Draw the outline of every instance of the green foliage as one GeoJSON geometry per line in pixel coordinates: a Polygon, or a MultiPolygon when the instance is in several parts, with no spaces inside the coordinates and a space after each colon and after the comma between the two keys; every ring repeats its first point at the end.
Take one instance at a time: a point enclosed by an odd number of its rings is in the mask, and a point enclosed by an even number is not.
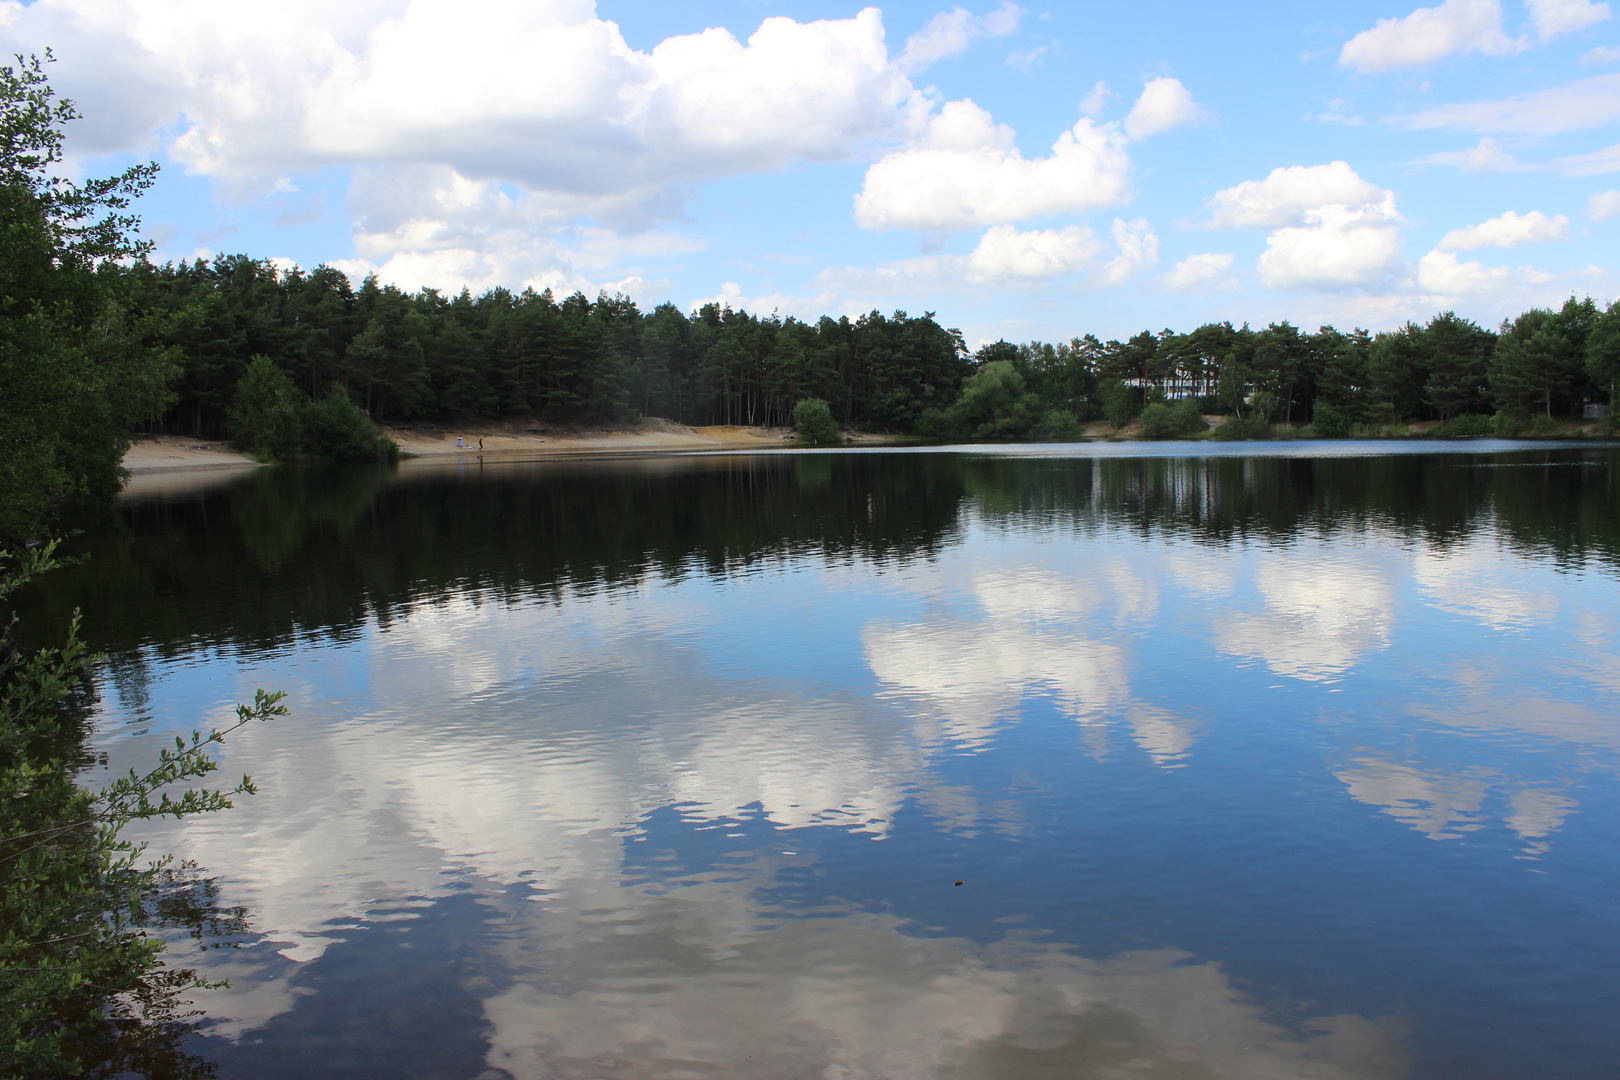
{"type": "Polygon", "coordinates": [[[1472,413],[1464,413],[1452,417],[1432,430],[1430,434],[1437,437],[1458,438],[1472,438],[1489,437],[1496,433],[1496,422],[1494,417],[1472,413]]]}
{"type": "Polygon", "coordinates": [[[1540,437],[1555,434],[1557,427],[1557,423],[1552,417],[1542,413],[1538,413],[1531,416],[1524,426],[1523,433],[1533,437],[1540,437]]]}
{"type": "Polygon", "coordinates": [[[1063,442],[1073,442],[1082,439],[1084,434],[1084,425],[1072,412],[1062,409],[1050,409],[1044,414],[1034,432],[1035,436],[1042,441],[1063,442]]]}
{"type": "Polygon", "coordinates": [[[938,437],[985,439],[1023,438],[1029,436],[1046,415],[1040,398],[1028,391],[1024,378],[1011,360],[990,360],[963,383],[961,395],[949,409],[927,418],[929,430],[938,437]]]}
{"type": "Polygon", "coordinates": [[[75,182],[51,172],[63,159],[64,125],[81,117],[72,101],[56,99],[44,71],[44,64],[55,61],[48,49],[43,57],[18,55],[16,67],[0,65],[0,186],[24,192],[43,220],[47,245],[65,262],[79,268],[107,261],[146,255],[152,243],[135,240],[140,219],[120,212],[152,184],[159,167],[151,163],[133,166],[114,177],[75,182]]]}
{"type": "Polygon", "coordinates": [[[0,412],[0,539],[37,540],[49,529],[50,518],[74,497],[108,499],[125,479],[121,463],[132,425],[155,417],[168,402],[165,384],[172,369],[170,354],[152,341],[168,320],[147,318],[129,310],[124,285],[127,275],[113,259],[142,253],[142,246],[126,238],[136,220],[120,212],[150,181],[153,167],[141,166],[114,178],[74,184],[48,173],[61,158],[61,125],[77,116],[70,102],[55,102],[38,57],[0,68],[0,266],[0,385],[5,397],[0,412]]]}
{"type": "Polygon", "coordinates": [[[1370,342],[1367,353],[1366,373],[1368,382],[1366,413],[1368,420],[1387,425],[1419,416],[1423,400],[1423,389],[1427,380],[1428,351],[1422,327],[1410,322],[1399,330],[1377,334],[1370,342]]]}
{"type": "Polygon", "coordinates": [[[1183,398],[1173,406],[1162,403],[1149,404],[1142,412],[1140,429],[1142,437],[1150,439],[1161,439],[1181,437],[1204,432],[1206,427],[1198,401],[1194,398],[1183,398]]]}
{"type": "Polygon", "coordinates": [[[1348,435],[1351,429],[1352,421],[1350,414],[1346,410],[1319,398],[1314,406],[1311,425],[1315,434],[1328,437],[1338,437],[1348,435]]]}
{"type": "Polygon", "coordinates": [[[1440,414],[1442,420],[1447,420],[1466,410],[1477,408],[1485,402],[1484,391],[1489,363],[1495,347],[1495,336],[1472,322],[1447,311],[1433,318],[1423,332],[1424,343],[1427,348],[1427,378],[1424,388],[1424,400],[1440,414]]]}
{"type": "Polygon", "coordinates": [[[1213,437],[1222,440],[1267,439],[1271,434],[1270,424],[1257,415],[1246,418],[1230,416],[1213,430],[1213,437]]]}
{"type": "Polygon", "coordinates": [[[1558,312],[1535,308],[1502,325],[1489,370],[1490,391],[1501,408],[1523,417],[1538,409],[1551,419],[1555,400],[1566,403],[1587,371],[1588,339],[1602,320],[1592,300],[1578,301],[1572,297],[1558,312]]]}
{"type": "Polygon", "coordinates": [[[841,444],[842,435],[826,401],[814,398],[799,401],[794,409],[793,420],[798,439],[802,444],[823,446],[841,444]]]}
{"type": "Polygon", "coordinates": [[[1140,393],[1117,379],[1112,379],[1100,384],[1099,390],[1104,418],[1108,420],[1116,429],[1123,426],[1141,412],[1140,393]]]}
{"type": "MultiPolygon", "coordinates": [[[[61,646],[30,651],[20,643],[16,615],[7,623],[0,646],[0,1049],[13,1076],[63,1077],[136,1071],[152,1075],[197,1076],[209,1074],[209,1065],[183,1053],[178,1041],[189,1029],[183,993],[208,984],[188,970],[170,969],[161,963],[162,941],[147,931],[181,911],[217,927],[239,923],[239,913],[221,912],[210,903],[187,906],[183,893],[209,892],[190,869],[167,858],[145,859],[145,846],[121,837],[130,822],[228,809],[232,796],[253,792],[250,777],[225,790],[190,786],[218,769],[208,753],[234,729],[286,713],[281,694],[258,693],[253,706],[239,706],[236,725],[176,742],[147,773],[131,772],[94,792],[75,783],[76,770],[85,762],[83,717],[93,696],[86,669],[95,658],[85,652],[76,612],[61,646]]],[[[53,542],[16,556],[0,550],[0,603],[32,578],[59,566],[53,542]]]]}
{"type": "MultiPolygon", "coordinates": [[[[221,809],[252,783],[222,791],[190,787],[217,767],[207,753],[226,733],[197,734],[161,755],[157,767],[90,792],[75,781],[86,760],[84,719],[94,695],[76,611],[58,648],[27,649],[14,614],[0,629],[0,1049],[6,1076],[207,1075],[212,1067],[184,1053],[179,1040],[189,1029],[180,994],[202,984],[192,972],[166,969],[157,958],[163,943],[147,931],[189,908],[184,895],[209,892],[188,868],[145,859],[144,847],[119,835],[133,821],[221,809]]],[[[171,313],[141,313],[130,303],[132,273],[117,260],[143,255],[149,246],[132,240],[137,220],[121,211],[150,183],[156,166],[137,166],[114,178],[74,183],[47,173],[63,157],[61,125],[77,117],[71,102],[55,102],[38,58],[20,59],[17,68],[0,67],[0,429],[0,539],[40,540],[68,499],[112,497],[125,477],[121,464],[133,424],[155,417],[167,403],[173,352],[158,341],[185,321],[171,313]]],[[[59,565],[52,543],[0,554],[0,603],[30,579],[59,565]]],[[[260,693],[253,706],[240,708],[238,726],[284,713],[279,697],[260,693]]],[[[189,904],[202,917],[219,925],[219,911],[189,904]]]]}
{"type": "Polygon", "coordinates": [[[1587,338],[1584,365],[1587,374],[1600,394],[1605,394],[1611,404],[1611,416],[1614,416],[1614,407],[1620,404],[1616,389],[1620,386],[1620,301],[1612,302],[1602,314],[1594,318],[1587,338]]]}
{"type": "Polygon", "coordinates": [[[1170,407],[1161,402],[1154,402],[1147,405],[1142,411],[1139,432],[1144,439],[1164,439],[1173,437],[1180,433],[1176,430],[1170,407]]]}
{"type": "Polygon", "coordinates": [[[361,461],[393,456],[387,448],[393,445],[391,441],[380,438],[373,422],[341,386],[334,384],[325,397],[306,406],[303,419],[303,448],[312,456],[333,461],[361,461]]]}
{"type": "Polygon", "coordinates": [[[246,450],[280,460],[288,460],[296,456],[302,441],[303,416],[307,400],[288,375],[262,354],[253,359],[236,388],[229,416],[231,433],[246,450]]]}

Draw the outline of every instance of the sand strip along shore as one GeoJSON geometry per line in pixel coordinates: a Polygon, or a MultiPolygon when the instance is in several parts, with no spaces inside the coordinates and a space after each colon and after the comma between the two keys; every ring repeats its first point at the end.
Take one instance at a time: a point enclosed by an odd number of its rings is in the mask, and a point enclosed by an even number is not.
{"type": "MultiPolygon", "coordinates": [[[[654,453],[693,451],[740,451],[778,449],[793,445],[794,434],[790,428],[727,426],[688,427],[650,417],[637,426],[620,428],[588,428],[569,426],[470,425],[466,427],[383,427],[382,432],[392,438],[405,454],[416,457],[463,455],[482,451],[492,455],[556,455],[654,453]]],[[[172,435],[138,435],[123,460],[124,467],[139,478],[174,471],[249,469],[261,465],[226,442],[172,435]]],[[[849,439],[849,445],[881,445],[895,441],[883,436],[856,436],[849,439]]]]}
{"type": "Polygon", "coordinates": [[[792,429],[731,426],[688,427],[656,418],[646,418],[639,426],[624,428],[588,428],[534,424],[526,427],[503,425],[451,427],[384,428],[384,432],[396,441],[403,453],[420,457],[475,453],[482,449],[485,453],[562,454],[660,452],[777,449],[792,444],[792,429]]]}
{"type": "Polygon", "coordinates": [[[204,469],[256,467],[259,463],[239,452],[229,442],[170,435],[141,435],[136,437],[123,459],[123,466],[134,474],[157,472],[179,469],[204,469]]]}

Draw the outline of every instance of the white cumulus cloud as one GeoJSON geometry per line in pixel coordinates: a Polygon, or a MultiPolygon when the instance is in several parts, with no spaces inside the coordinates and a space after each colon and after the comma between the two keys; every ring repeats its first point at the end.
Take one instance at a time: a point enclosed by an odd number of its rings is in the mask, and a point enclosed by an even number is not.
{"type": "Polygon", "coordinates": [[[1596,220],[1606,220],[1620,215],[1620,190],[1609,190],[1592,194],[1588,199],[1587,210],[1588,216],[1596,220]]]}
{"type": "Polygon", "coordinates": [[[1000,225],[988,229],[967,261],[967,276],[970,281],[980,282],[1016,279],[1044,279],[1070,275],[1090,266],[1103,251],[1103,244],[1092,229],[1082,224],[1061,229],[1021,232],[1011,225],[1000,225]]]}
{"type": "Polygon", "coordinates": [[[1197,121],[1203,114],[1203,110],[1180,81],[1170,77],[1160,77],[1147,82],[1124,123],[1125,130],[1130,138],[1139,140],[1154,134],[1197,121]]]}
{"type": "Polygon", "coordinates": [[[1415,266],[1415,281],[1424,292],[1440,297],[1459,298],[1505,294],[1511,291],[1517,302],[1544,302],[1546,287],[1558,281],[1556,276],[1529,266],[1513,268],[1488,266],[1476,261],[1461,261],[1454,252],[1435,250],[1424,255],[1415,266]]]}
{"type": "Polygon", "coordinates": [[[1324,206],[1339,205],[1357,207],[1384,202],[1389,193],[1358,176],[1347,162],[1340,160],[1325,165],[1281,167],[1275,169],[1263,180],[1245,182],[1218,192],[1208,202],[1214,213],[1210,225],[1215,228],[1252,228],[1265,229],[1302,224],[1308,213],[1324,206]]]}
{"type": "Polygon", "coordinates": [[[1129,160],[1124,135],[1112,125],[1100,125],[1085,117],[1058,138],[1049,157],[1027,159],[1017,150],[1011,128],[995,123],[989,113],[969,100],[949,102],[931,119],[923,135],[910,146],[886,156],[869,167],[861,190],[855,198],[855,218],[863,228],[958,231],[1061,213],[1084,212],[1123,203],[1128,197],[1129,160]]]}
{"type": "MultiPolygon", "coordinates": [[[[1199,253],[1179,262],[1160,278],[1161,284],[1172,291],[1189,291],[1208,287],[1220,281],[1231,269],[1234,259],[1233,253],[1199,253]]],[[[1235,286],[1236,281],[1227,281],[1223,287],[1235,286]]]]}
{"type": "Polygon", "coordinates": [[[1378,288],[1400,272],[1402,238],[1392,202],[1384,206],[1354,208],[1335,205],[1308,212],[1305,225],[1282,228],[1267,236],[1268,247],[1256,263],[1260,281],[1269,287],[1288,289],[1378,288]]]}
{"type": "Polygon", "coordinates": [[[962,293],[963,285],[1024,290],[1060,279],[1071,279],[1072,287],[1091,289],[1117,287],[1158,262],[1159,237],[1145,219],[1129,220],[1115,218],[1110,230],[1111,244],[1088,225],[1076,224],[1060,229],[1021,230],[1008,223],[987,228],[974,249],[966,255],[928,255],[893,261],[873,267],[843,266],[820,271],[815,282],[822,303],[857,314],[870,308],[871,296],[889,296],[934,302],[942,294],[962,293]]]}
{"type": "MultiPolygon", "coordinates": [[[[595,266],[570,234],[585,221],[634,233],[684,216],[698,186],[714,178],[774,172],[793,162],[844,160],[922,127],[929,105],[888,52],[881,12],[870,7],[849,18],[807,22],[768,17],[743,41],[722,28],[672,37],[647,50],[632,48],[590,0],[374,0],[360,5],[291,0],[272,5],[181,0],[51,0],[26,7],[8,4],[0,42],[6,52],[56,50],[53,84],[91,119],[73,125],[69,150],[78,156],[163,149],[190,172],[211,179],[226,197],[248,200],[294,187],[294,179],[326,168],[353,169],[347,196],[357,255],[348,265],[406,285],[549,285],[558,289],[633,286],[641,268],[595,266]]],[[[1005,6],[973,22],[974,33],[1004,33],[1016,22],[1017,8],[1005,6]]]]}
{"type": "Polygon", "coordinates": [[[896,61],[898,67],[908,75],[920,72],[938,61],[963,54],[975,38],[1004,36],[1016,30],[1023,13],[1021,9],[1009,0],[990,13],[979,17],[961,7],[936,14],[923,28],[909,37],[896,61]]]}
{"type": "Polygon", "coordinates": [[[1116,218],[1110,231],[1119,254],[1103,268],[1099,278],[1100,284],[1111,287],[1122,284],[1140,272],[1157,264],[1160,244],[1156,233],[1145,219],[1126,220],[1116,218]]]}
{"type": "Polygon", "coordinates": [[[1539,36],[1543,42],[1563,33],[1577,31],[1610,18],[1610,9],[1608,3],[1595,3],[1590,0],[1526,0],[1526,7],[1539,36]]]}
{"type": "Polygon", "coordinates": [[[1521,216],[1511,210],[1502,215],[1479,224],[1453,230],[1444,235],[1437,245],[1437,250],[1444,252],[1470,251],[1489,246],[1507,248],[1528,243],[1569,241],[1569,219],[1563,215],[1550,218],[1538,210],[1521,216]]]}
{"type": "Polygon", "coordinates": [[[1428,293],[1446,296],[1469,296],[1502,292],[1514,283],[1512,270],[1504,267],[1488,267],[1476,261],[1461,261],[1455,253],[1436,250],[1426,254],[1418,261],[1416,277],[1418,285],[1428,293]]]}
{"type": "Polygon", "coordinates": [[[1402,218],[1395,209],[1395,195],[1359,177],[1345,161],[1324,165],[1275,168],[1264,180],[1246,182],[1216,193],[1208,202],[1212,210],[1211,228],[1271,229],[1266,249],[1257,262],[1258,279],[1269,287],[1289,289],[1375,289],[1400,274],[1402,218]]]}
{"type": "Polygon", "coordinates": [[[1476,51],[1497,57],[1521,50],[1525,44],[1507,36],[1502,27],[1502,12],[1499,0],[1448,0],[1436,7],[1420,7],[1404,18],[1379,19],[1375,26],[1354,36],[1342,47],[1339,64],[1366,73],[1433,63],[1459,51],[1476,51]]]}
{"type": "Polygon", "coordinates": [[[628,47],[615,23],[598,17],[590,0],[386,0],[358,7],[298,0],[276,5],[216,4],[193,0],[59,0],[29,7],[6,30],[6,46],[38,50],[50,44],[63,59],[55,82],[96,121],[75,134],[80,152],[136,150],[158,137],[192,172],[265,190],[292,174],[357,163],[447,166],[471,180],[500,179],[564,204],[563,213],[585,207],[662,216],[683,203],[682,186],[717,176],[775,170],[792,161],[845,159],[874,140],[907,131],[923,100],[888,55],[880,12],[871,7],[848,19],[802,23],[770,17],[743,43],[721,28],[669,38],[647,53],[628,47]]]}

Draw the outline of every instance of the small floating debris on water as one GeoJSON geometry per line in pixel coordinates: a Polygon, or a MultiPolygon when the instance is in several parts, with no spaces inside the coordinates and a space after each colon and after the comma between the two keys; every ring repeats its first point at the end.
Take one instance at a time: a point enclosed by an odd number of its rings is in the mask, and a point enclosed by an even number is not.
{"type": "Polygon", "coordinates": [[[955,886],[962,886],[965,882],[962,880],[956,880],[954,883],[955,886]]]}

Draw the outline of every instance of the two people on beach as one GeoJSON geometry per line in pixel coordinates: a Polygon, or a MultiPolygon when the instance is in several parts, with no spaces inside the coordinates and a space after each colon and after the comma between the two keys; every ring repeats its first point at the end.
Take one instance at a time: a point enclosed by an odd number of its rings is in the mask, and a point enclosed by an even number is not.
{"type": "MultiPolygon", "coordinates": [[[[457,445],[457,449],[470,449],[471,447],[465,442],[463,437],[458,436],[457,445]]],[[[481,436],[478,440],[477,450],[484,451],[484,440],[481,436]]]]}

